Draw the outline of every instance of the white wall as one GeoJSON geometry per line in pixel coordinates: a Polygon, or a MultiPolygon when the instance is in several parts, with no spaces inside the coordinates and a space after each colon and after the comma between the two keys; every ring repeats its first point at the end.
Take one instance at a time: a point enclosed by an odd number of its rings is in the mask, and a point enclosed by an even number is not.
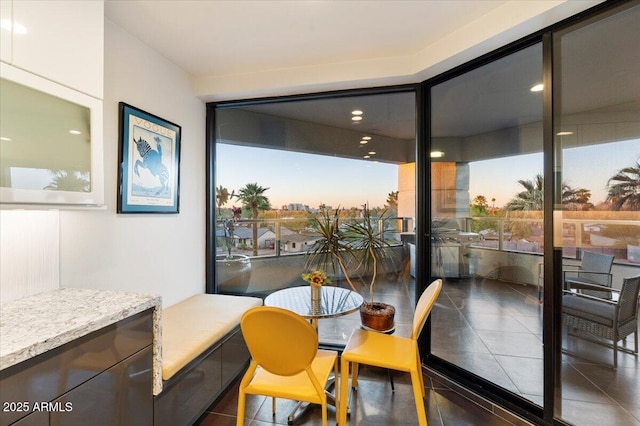
{"type": "Polygon", "coordinates": [[[205,104],[194,96],[186,73],[110,21],[105,19],[104,155],[105,165],[105,195],[106,211],[61,211],[60,216],[60,287],[82,287],[159,294],[165,307],[191,295],[205,292],[205,104]],[[180,173],[180,214],[116,214],[118,139],[118,104],[120,100],[182,126],[180,173]]]}
{"type": "Polygon", "coordinates": [[[32,211],[18,210],[1,210],[0,218],[0,305],[5,303],[38,293],[59,288],[59,212],[55,210],[36,210],[32,211]]]}

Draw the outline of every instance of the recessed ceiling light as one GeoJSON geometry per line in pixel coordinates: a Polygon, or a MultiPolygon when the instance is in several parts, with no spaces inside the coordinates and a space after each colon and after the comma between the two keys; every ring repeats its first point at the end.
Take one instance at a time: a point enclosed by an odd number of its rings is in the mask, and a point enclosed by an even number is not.
{"type": "Polygon", "coordinates": [[[368,141],[366,140],[361,140],[360,143],[362,145],[364,145],[368,143],[368,141]]]}
{"type": "Polygon", "coordinates": [[[352,116],[351,120],[352,119],[354,121],[358,121],[362,120],[362,117],[360,116],[352,116]]]}
{"type": "Polygon", "coordinates": [[[370,155],[374,155],[377,153],[374,151],[369,151],[368,154],[370,155]]]}
{"type": "Polygon", "coordinates": [[[367,159],[371,157],[369,155],[365,155],[363,158],[367,159]]]}
{"type": "Polygon", "coordinates": [[[540,83],[531,87],[530,91],[533,92],[538,92],[543,91],[544,87],[545,86],[541,83],[540,83]]]}
{"type": "Polygon", "coordinates": [[[371,140],[371,137],[369,136],[364,136],[363,135],[362,140],[366,140],[367,141],[371,140]]]}
{"type": "Polygon", "coordinates": [[[6,142],[12,141],[12,139],[7,137],[0,137],[0,141],[8,141],[6,142]]]}
{"type": "Polygon", "coordinates": [[[575,133],[571,131],[562,131],[557,133],[557,136],[562,136],[571,135],[575,133]]]}
{"type": "Polygon", "coordinates": [[[433,151],[430,153],[430,157],[433,158],[440,158],[444,157],[444,152],[440,151],[433,151]]]}
{"type": "Polygon", "coordinates": [[[353,116],[354,115],[362,115],[363,113],[363,111],[359,110],[355,110],[351,112],[353,116]]]}
{"type": "Polygon", "coordinates": [[[73,130],[69,130],[69,133],[73,135],[79,135],[83,133],[81,131],[72,129],[73,130]]]}

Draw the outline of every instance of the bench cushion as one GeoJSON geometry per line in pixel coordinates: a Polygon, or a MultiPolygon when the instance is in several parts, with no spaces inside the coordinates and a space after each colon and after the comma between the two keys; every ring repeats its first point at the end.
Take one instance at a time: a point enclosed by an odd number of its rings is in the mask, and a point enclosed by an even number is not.
{"type": "Polygon", "coordinates": [[[167,380],[217,341],[223,337],[237,326],[244,312],[253,307],[262,305],[262,299],[253,297],[212,294],[198,294],[175,304],[163,310],[162,315],[162,372],[163,380],[167,380]]]}

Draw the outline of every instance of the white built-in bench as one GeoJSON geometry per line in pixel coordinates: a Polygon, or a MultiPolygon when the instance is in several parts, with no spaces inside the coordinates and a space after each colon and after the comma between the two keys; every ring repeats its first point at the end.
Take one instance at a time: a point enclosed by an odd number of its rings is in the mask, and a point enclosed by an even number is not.
{"type": "Polygon", "coordinates": [[[262,305],[262,299],[253,297],[211,294],[198,294],[163,310],[161,319],[162,335],[162,368],[163,390],[154,400],[154,425],[185,425],[193,423],[214,400],[218,398],[239,375],[248,364],[250,357],[239,327],[241,316],[250,308],[262,305]]]}

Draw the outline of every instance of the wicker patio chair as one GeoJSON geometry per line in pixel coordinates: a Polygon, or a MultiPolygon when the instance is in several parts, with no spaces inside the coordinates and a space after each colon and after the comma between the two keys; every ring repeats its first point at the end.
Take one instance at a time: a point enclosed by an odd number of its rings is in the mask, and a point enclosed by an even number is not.
{"type": "MultiPolygon", "coordinates": [[[[639,304],[638,297],[640,289],[640,275],[624,279],[620,290],[612,289],[606,289],[619,294],[618,301],[598,298],[568,290],[564,290],[562,301],[562,323],[581,333],[574,336],[601,343],[597,340],[587,339],[589,335],[612,341],[612,345],[605,345],[613,348],[613,368],[617,369],[617,352],[621,351],[635,355],[638,355],[638,308],[639,304]],[[635,351],[617,345],[620,340],[625,340],[631,333],[635,334],[635,351]]],[[[602,291],[602,286],[591,285],[589,290],[602,291]]]]}
{"type": "Polygon", "coordinates": [[[581,263],[577,270],[564,270],[564,290],[576,289],[581,293],[600,298],[611,299],[612,294],[609,290],[603,291],[589,290],[590,286],[594,285],[612,288],[612,276],[611,272],[614,256],[598,253],[585,251],[582,255],[581,263]]]}

